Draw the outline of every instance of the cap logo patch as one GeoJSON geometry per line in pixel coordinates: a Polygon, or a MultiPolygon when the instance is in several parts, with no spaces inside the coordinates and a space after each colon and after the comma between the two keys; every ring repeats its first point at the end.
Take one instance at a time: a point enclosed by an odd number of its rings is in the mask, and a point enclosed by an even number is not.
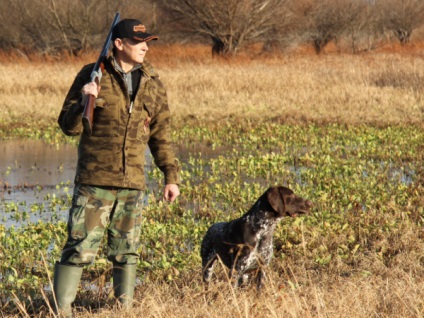
{"type": "Polygon", "coordinates": [[[142,24],[140,24],[133,27],[133,29],[134,32],[141,32],[145,33],[146,31],[146,29],[144,25],[142,24]]]}

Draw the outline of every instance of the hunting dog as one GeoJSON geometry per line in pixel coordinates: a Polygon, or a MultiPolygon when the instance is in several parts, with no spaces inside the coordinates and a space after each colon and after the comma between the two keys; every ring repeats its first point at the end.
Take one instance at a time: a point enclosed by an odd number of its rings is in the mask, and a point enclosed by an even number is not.
{"type": "Polygon", "coordinates": [[[235,286],[237,287],[247,283],[250,273],[256,272],[256,282],[258,290],[262,287],[262,279],[264,275],[263,269],[264,265],[268,265],[273,254],[273,233],[278,222],[285,216],[295,217],[295,216],[309,213],[312,202],[295,195],[291,189],[281,186],[276,187],[270,187],[244,215],[237,219],[227,222],[214,223],[208,230],[202,242],[201,248],[201,252],[203,272],[203,281],[209,284],[213,272],[214,262],[219,258],[225,266],[229,267],[231,276],[236,272],[235,279],[236,277],[235,286]]]}

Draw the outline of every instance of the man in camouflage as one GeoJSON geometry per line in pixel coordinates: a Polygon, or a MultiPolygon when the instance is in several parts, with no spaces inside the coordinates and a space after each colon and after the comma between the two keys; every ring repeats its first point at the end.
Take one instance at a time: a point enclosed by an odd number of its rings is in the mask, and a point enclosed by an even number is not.
{"type": "Polygon", "coordinates": [[[172,148],[170,133],[170,112],[168,106],[166,92],[155,70],[144,58],[148,49],[147,42],[158,38],[154,35],[148,34],[140,21],[133,19],[124,19],[117,24],[112,31],[113,53],[104,63],[102,74],[101,88],[94,82],[90,82],[90,75],[94,64],[87,65],[77,75],[67,95],[58,120],[59,125],[65,134],[71,136],[80,135],[74,194],[68,220],[68,238],[63,250],[60,261],[55,264],[54,285],[54,293],[60,312],[68,316],[72,315],[71,303],[74,301],[82,272],[82,266],[93,263],[105,230],[108,235],[108,258],[113,264],[113,284],[115,297],[126,306],[130,304],[133,297],[135,283],[136,263],[139,257],[138,253],[143,195],[145,188],[144,171],[146,146],[149,146],[155,163],[164,174],[164,199],[173,202],[179,194],[179,165],[172,148]],[[92,133],[87,133],[82,126],[82,115],[84,102],[89,94],[96,96],[92,133]]]}

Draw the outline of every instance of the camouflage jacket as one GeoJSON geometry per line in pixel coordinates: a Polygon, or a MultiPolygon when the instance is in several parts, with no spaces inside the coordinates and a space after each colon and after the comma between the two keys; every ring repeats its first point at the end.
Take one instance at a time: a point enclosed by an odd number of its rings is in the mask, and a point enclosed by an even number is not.
{"type": "Polygon", "coordinates": [[[116,71],[113,65],[113,58],[110,57],[105,63],[101,81],[101,89],[96,100],[96,106],[94,110],[92,136],[88,135],[83,129],[82,120],[81,91],[83,86],[90,81],[90,74],[95,64],[90,64],[83,67],[76,77],[65,99],[58,121],[62,130],[66,135],[73,136],[81,134],[78,149],[78,161],[75,179],[75,183],[138,189],[145,190],[144,166],[145,162],[145,152],[148,144],[155,163],[164,174],[166,184],[179,184],[179,165],[172,147],[170,129],[170,113],[165,89],[153,67],[146,60],[137,72],[142,72],[139,87],[130,113],[130,99],[126,85],[120,73],[116,71]]]}

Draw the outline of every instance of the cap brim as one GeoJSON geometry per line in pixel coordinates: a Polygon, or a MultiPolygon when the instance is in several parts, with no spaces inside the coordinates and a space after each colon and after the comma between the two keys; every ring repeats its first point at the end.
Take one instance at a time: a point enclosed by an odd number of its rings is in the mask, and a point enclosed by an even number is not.
{"type": "Polygon", "coordinates": [[[147,42],[153,40],[158,40],[159,38],[157,36],[149,34],[145,33],[147,34],[145,34],[141,37],[135,36],[132,38],[136,41],[143,42],[147,42]]]}

